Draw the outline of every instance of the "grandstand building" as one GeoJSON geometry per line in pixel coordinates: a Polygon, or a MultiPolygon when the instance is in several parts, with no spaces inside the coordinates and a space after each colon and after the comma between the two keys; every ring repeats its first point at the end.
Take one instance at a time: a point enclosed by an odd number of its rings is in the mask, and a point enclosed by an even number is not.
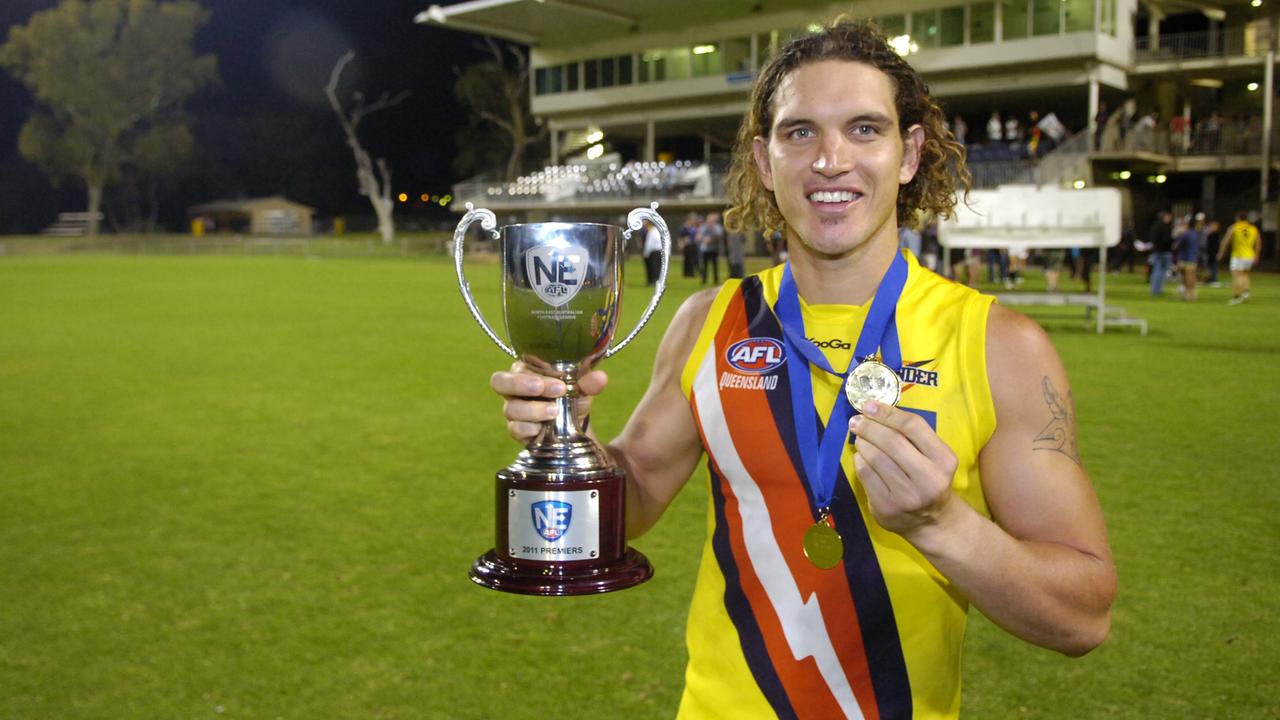
{"type": "Polygon", "coordinates": [[[804,0],[472,0],[420,12],[417,22],[499,38],[530,47],[532,112],[550,128],[549,160],[512,184],[482,177],[455,188],[456,206],[469,202],[538,219],[593,207],[602,213],[633,207],[642,199],[661,199],[666,210],[722,207],[724,166],[757,70],[786,39],[842,14],[874,19],[927,80],[949,116],[961,118],[977,187],[1026,182],[1067,187],[1115,186],[1123,192],[1125,217],[1142,231],[1158,209],[1199,210],[1224,220],[1237,210],[1258,212],[1263,230],[1272,236],[1276,225],[1274,79],[1279,0],[869,0],[851,3],[804,0]],[[994,115],[998,116],[999,139],[987,132],[994,115]]]}

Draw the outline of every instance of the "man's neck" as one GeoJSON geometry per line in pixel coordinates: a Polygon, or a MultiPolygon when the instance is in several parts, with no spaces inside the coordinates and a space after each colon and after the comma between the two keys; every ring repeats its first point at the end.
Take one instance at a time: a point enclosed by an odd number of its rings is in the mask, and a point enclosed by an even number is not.
{"type": "Polygon", "coordinates": [[[789,258],[798,292],[807,304],[862,305],[872,298],[898,250],[896,224],[890,233],[883,232],[847,254],[838,257],[824,256],[815,253],[799,241],[789,243],[789,258]]]}

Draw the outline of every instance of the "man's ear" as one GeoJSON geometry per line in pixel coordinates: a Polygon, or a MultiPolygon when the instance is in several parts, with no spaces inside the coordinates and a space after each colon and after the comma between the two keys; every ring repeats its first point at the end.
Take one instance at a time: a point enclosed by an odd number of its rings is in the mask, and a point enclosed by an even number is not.
{"type": "Polygon", "coordinates": [[[925,133],[921,125],[917,124],[910,127],[903,137],[904,149],[899,176],[900,185],[906,185],[913,179],[918,169],[921,159],[923,145],[925,141],[925,133]]]}
{"type": "Polygon", "coordinates": [[[768,155],[768,144],[764,137],[756,136],[753,140],[752,150],[758,174],[763,185],[768,191],[773,192],[774,188],[771,171],[772,170],[768,155]]]}

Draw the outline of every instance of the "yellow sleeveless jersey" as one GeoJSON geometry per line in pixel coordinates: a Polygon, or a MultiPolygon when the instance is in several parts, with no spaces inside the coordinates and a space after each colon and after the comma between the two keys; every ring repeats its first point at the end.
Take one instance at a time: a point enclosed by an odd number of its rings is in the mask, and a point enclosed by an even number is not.
{"type": "Polygon", "coordinates": [[[1255,259],[1255,246],[1259,231],[1255,226],[1245,221],[1237,221],[1230,226],[1227,231],[1227,236],[1231,244],[1231,258],[1255,259]]]}
{"type": "MultiPolygon", "coordinates": [[[[787,372],[810,372],[818,417],[825,421],[841,388],[841,380],[789,354],[773,309],[782,273],[781,265],[721,288],[683,372],[682,387],[693,409],[708,457],[708,529],[687,628],[689,659],[679,718],[955,718],[960,706],[960,660],[968,603],[907,541],[875,523],[854,469],[852,442],[845,447],[831,511],[846,550],[842,564],[826,571],[811,565],[803,554],[802,537],[817,517],[796,445],[787,372]]],[[[986,373],[985,338],[988,310],[993,299],[927,271],[908,253],[908,277],[895,315],[902,351],[904,388],[899,406],[925,417],[960,459],[952,488],[981,514],[989,516],[978,475],[978,454],[995,429],[995,416],[986,373]]],[[[869,306],[809,306],[801,302],[806,333],[838,369],[847,366],[869,306]]]]}

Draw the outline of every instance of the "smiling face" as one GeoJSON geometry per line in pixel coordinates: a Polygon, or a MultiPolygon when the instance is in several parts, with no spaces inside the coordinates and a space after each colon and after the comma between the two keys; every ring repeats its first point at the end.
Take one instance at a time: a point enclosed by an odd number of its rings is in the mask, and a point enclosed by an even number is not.
{"type": "Polygon", "coordinates": [[[885,73],[861,62],[826,60],[805,64],[789,73],[780,83],[773,100],[773,124],[767,137],[755,137],[753,151],[761,182],[772,193],[795,241],[818,257],[840,258],[884,244],[897,245],[896,202],[900,185],[910,182],[918,167],[924,132],[917,124],[901,134],[892,81],[885,73]]]}

